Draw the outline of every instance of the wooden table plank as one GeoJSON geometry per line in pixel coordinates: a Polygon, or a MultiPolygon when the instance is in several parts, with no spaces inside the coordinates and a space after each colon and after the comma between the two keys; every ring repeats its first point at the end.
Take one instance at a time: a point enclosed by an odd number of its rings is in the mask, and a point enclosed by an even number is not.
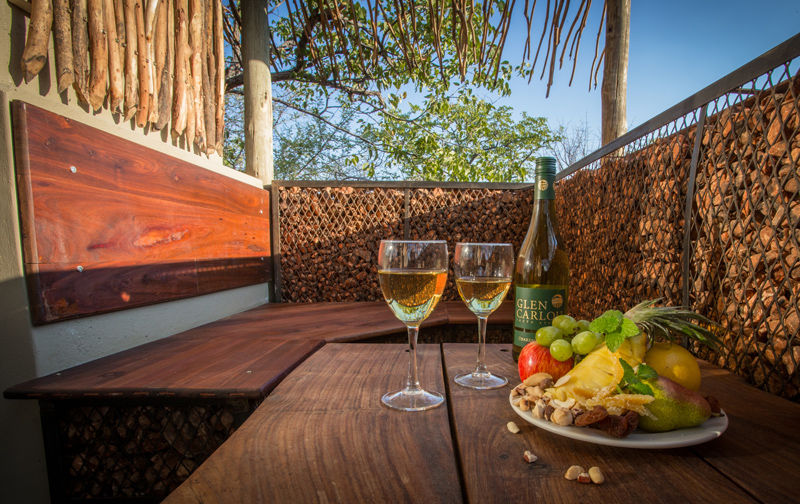
{"type": "Polygon", "coordinates": [[[714,395],[729,416],[729,429],[718,439],[691,449],[716,468],[763,502],[800,502],[800,494],[794,475],[800,463],[800,405],[758,389],[746,383],[744,379],[700,360],[703,375],[701,393],[714,395]]]}
{"type": "MultiPolygon", "coordinates": [[[[525,422],[507,404],[511,386],[491,391],[477,391],[460,387],[453,382],[453,375],[474,369],[477,348],[476,344],[444,344],[443,349],[455,431],[468,501],[476,503],[537,502],[621,503],[666,502],[756,502],[689,449],[645,450],[610,447],[582,442],[555,435],[525,422]],[[565,472],[574,463],[588,469],[592,466],[599,466],[607,477],[603,485],[586,485],[564,479],[565,472]],[[521,458],[526,449],[540,456],[536,463],[528,464],[521,458]],[[522,429],[518,434],[511,434],[505,425],[512,420],[522,429]]],[[[512,386],[520,382],[510,354],[510,345],[487,345],[486,359],[489,370],[507,376],[512,386]]]]}
{"type": "MultiPolygon", "coordinates": [[[[441,407],[424,412],[410,413],[391,410],[379,403],[384,392],[401,388],[407,369],[407,354],[403,345],[349,343],[327,345],[310,357],[283,381],[239,430],[182,485],[166,499],[166,503],[205,502],[463,502],[453,449],[447,407],[441,407]]],[[[420,345],[418,349],[421,382],[423,387],[444,392],[440,351],[437,345],[420,345]]]]}

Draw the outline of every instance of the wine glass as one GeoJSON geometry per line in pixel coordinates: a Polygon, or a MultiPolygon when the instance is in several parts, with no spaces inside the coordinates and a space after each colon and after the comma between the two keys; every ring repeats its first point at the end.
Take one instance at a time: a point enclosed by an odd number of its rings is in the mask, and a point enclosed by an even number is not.
{"type": "Polygon", "coordinates": [[[423,390],[419,384],[417,368],[416,350],[419,326],[431,313],[440,299],[446,285],[448,256],[446,241],[426,241],[382,240],[379,249],[379,277],[382,293],[392,311],[408,327],[409,351],[409,364],[405,387],[400,391],[388,393],[382,397],[382,402],[392,408],[407,411],[417,411],[433,408],[443,403],[443,396],[437,392],[423,390]]]}
{"type": "Polygon", "coordinates": [[[509,244],[477,243],[457,243],[455,248],[454,267],[458,292],[467,306],[478,318],[479,348],[476,368],[473,372],[456,375],[453,381],[463,386],[478,389],[492,389],[502,387],[507,383],[507,379],[489,372],[485,364],[485,345],[487,318],[503,301],[510,286],[514,264],[513,247],[509,244]]]}

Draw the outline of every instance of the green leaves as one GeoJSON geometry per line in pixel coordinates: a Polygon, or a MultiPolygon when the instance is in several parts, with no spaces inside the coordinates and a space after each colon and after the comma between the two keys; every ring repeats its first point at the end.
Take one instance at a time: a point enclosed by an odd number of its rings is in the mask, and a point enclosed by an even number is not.
{"type": "Polygon", "coordinates": [[[626,389],[628,393],[654,396],[652,388],[647,384],[642,381],[645,380],[657,378],[658,376],[654,369],[642,363],[638,366],[636,371],[624,360],[620,358],[619,361],[623,368],[624,372],[622,382],[618,385],[622,389],[626,389]]]}
{"type": "Polygon", "coordinates": [[[469,88],[461,87],[451,96],[432,91],[425,96],[423,105],[408,104],[406,113],[394,108],[384,113],[381,122],[369,138],[376,144],[386,148],[385,166],[400,170],[406,179],[437,181],[481,181],[504,182],[523,181],[533,167],[535,153],[554,140],[555,136],[543,118],[534,118],[523,113],[521,120],[515,120],[511,107],[498,107],[469,88]]]}
{"type": "Polygon", "coordinates": [[[623,317],[622,312],[615,310],[609,310],[599,317],[593,320],[588,328],[594,332],[598,332],[606,334],[613,332],[619,327],[623,317]]]}
{"type": "Polygon", "coordinates": [[[624,317],[620,311],[614,310],[609,310],[602,315],[591,322],[589,328],[592,332],[604,333],[607,347],[613,352],[617,351],[625,339],[638,335],[640,332],[638,327],[630,320],[624,317]]]}

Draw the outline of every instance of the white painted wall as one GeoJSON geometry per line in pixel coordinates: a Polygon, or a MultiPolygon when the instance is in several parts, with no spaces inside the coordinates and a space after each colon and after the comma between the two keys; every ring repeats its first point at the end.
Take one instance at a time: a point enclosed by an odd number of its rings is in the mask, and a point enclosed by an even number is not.
{"type": "MultiPolygon", "coordinates": [[[[0,1],[0,33],[9,35],[0,37],[0,146],[0,390],[42,375],[48,374],[182,331],[266,303],[268,295],[268,284],[251,286],[199,297],[37,327],[31,325],[23,274],[13,157],[10,101],[18,99],[85,123],[255,186],[260,187],[261,181],[224,167],[219,156],[207,158],[173,144],[166,130],[146,134],[106,111],[97,114],[91,113],[78,103],[71,89],[60,96],[56,94],[55,71],[52,57],[38,78],[25,85],[19,63],[24,45],[24,31],[28,19],[22,10],[0,1]]],[[[49,501],[43,445],[36,401],[0,399],[0,486],[3,503],[36,503],[49,501]]]]}

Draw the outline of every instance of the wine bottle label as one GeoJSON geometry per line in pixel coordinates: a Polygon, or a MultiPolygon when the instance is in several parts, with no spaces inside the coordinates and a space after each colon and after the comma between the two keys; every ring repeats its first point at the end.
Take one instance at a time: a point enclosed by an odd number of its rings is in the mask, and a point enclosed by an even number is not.
{"type": "Polygon", "coordinates": [[[515,292],[514,345],[525,346],[528,342],[535,341],[535,334],[538,329],[549,325],[555,317],[566,313],[568,304],[568,290],[564,285],[557,288],[541,287],[530,287],[516,286],[515,292]]]}
{"type": "Polygon", "coordinates": [[[555,183],[555,174],[537,174],[535,180],[535,199],[548,200],[554,200],[556,196],[554,187],[555,183]]]}

